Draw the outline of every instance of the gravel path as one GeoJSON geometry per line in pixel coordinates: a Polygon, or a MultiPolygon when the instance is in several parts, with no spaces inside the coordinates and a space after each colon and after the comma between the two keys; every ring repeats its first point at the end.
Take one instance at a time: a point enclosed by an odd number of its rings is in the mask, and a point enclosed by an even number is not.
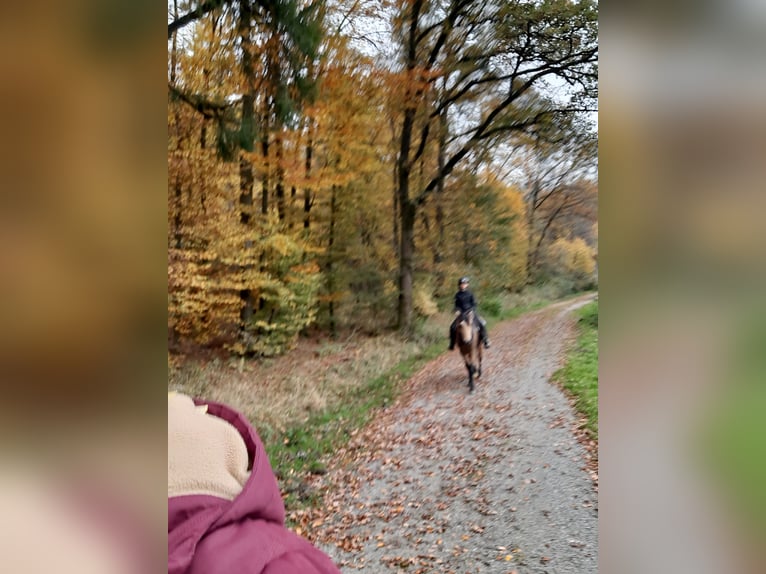
{"type": "Polygon", "coordinates": [[[585,574],[598,572],[597,490],[586,466],[587,453],[572,431],[578,421],[565,395],[548,379],[561,364],[574,336],[572,310],[591,299],[587,297],[549,307],[497,326],[492,332],[493,348],[485,352],[484,373],[471,396],[467,391],[467,375],[458,352],[448,353],[425,366],[410,382],[409,388],[395,404],[381,413],[342,450],[315,486],[325,495],[325,517],[314,525],[315,543],[329,553],[344,572],[473,573],[528,573],[585,574]]]}

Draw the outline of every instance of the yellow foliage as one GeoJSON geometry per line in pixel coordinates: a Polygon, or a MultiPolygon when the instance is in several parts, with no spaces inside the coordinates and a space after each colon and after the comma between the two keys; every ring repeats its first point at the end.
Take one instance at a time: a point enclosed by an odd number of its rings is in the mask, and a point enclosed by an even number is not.
{"type": "Polygon", "coordinates": [[[571,240],[563,238],[559,238],[551,245],[550,250],[552,261],[557,270],[562,273],[578,279],[586,279],[592,276],[595,270],[594,250],[580,237],[571,240]]]}
{"type": "Polygon", "coordinates": [[[428,317],[438,313],[438,308],[437,304],[433,299],[428,289],[423,286],[419,286],[414,289],[413,298],[413,305],[416,312],[421,316],[428,317]]]}
{"type": "Polygon", "coordinates": [[[528,228],[526,216],[526,206],[522,193],[513,187],[504,187],[502,197],[506,216],[511,217],[510,231],[512,239],[509,246],[504,264],[506,272],[506,280],[503,287],[514,290],[520,289],[525,285],[527,277],[527,270],[528,228]]]}

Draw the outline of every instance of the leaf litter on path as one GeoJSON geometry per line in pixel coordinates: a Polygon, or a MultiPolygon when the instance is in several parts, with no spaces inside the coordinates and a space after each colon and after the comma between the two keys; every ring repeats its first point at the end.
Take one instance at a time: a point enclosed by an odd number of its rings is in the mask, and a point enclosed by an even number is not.
{"type": "Polygon", "coordinates": [[[409,382],[401,397],[378,415],[327,462],[327,474],[312,477],[312,487],[323,496],[322,508],[292,513],[302,534],[329,553],[344,572],[485,573],[507,574],[511,563],[519,573],[587,574],[597,572],[597,501],[592,460],[574,432],[579,422],[564,394],[548,378],[561,364],[574,336],[572,310],[581,301],[554,306],[497,326],[493,333],[494,348],[485,352],[483,376],[477,381],[475,393],[468,395],[466,371],[458,354],[450,352],[427,364],[409,382]]]}

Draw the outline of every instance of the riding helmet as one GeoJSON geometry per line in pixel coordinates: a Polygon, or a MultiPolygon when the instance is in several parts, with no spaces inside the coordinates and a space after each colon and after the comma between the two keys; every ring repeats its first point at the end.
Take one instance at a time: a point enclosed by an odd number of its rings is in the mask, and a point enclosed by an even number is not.
{"type": "Polygon", "coordinates": [[[469,278],[466,276],[464,276],[460,278],[458,282],[458,285],[465,284],[469,284],[469,278]]]}

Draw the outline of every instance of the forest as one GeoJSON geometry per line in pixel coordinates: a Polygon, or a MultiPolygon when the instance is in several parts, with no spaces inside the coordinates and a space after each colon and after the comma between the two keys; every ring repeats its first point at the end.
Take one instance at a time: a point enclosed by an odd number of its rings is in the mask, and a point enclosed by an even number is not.
{"type": "Polygon", "coordinates": [[[168,345],[174,354],[208,348],[248,357],[279,355],[292,348],[301,334],[312,328],[331,335],[348,330],[373,334],[395,329],[407,336],[421,319],[451,306],[458,276],[469,275],[481,301],[501,292],[520,292],[535,284],[554,283],[563,295],[597,285],[597,158],[598,10],[593,0],[168,0],[168,345]]]}

